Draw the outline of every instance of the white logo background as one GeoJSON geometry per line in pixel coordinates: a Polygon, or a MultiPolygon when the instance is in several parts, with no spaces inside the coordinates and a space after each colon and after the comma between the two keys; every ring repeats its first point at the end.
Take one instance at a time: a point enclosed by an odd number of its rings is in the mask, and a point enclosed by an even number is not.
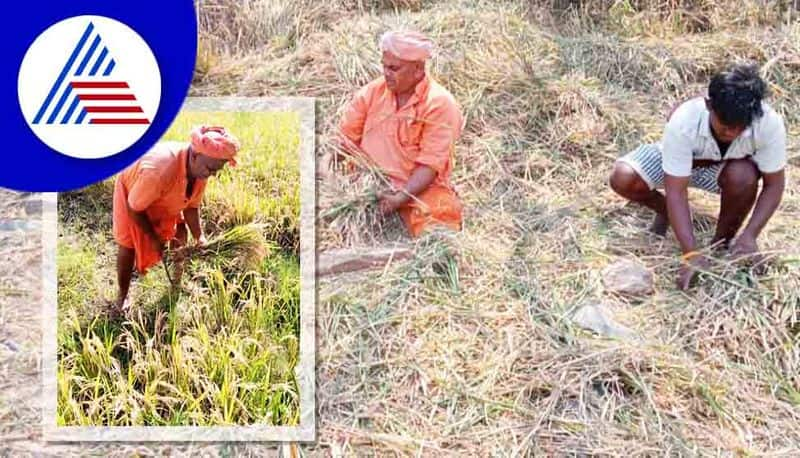
{"type": "Polygon", "coordinates": [[[160,103],[161,79],[158,64],[150,48],[140,35],[124,24],[106,17],[85,15],[73,17],[54,24],[37,37],[24,56],[18,76],[18,95],[21,109],[30,128],[43,142],[56,151],[75,158],[88,159],[108,157],[125,150],[143,136],[152,123],[160,103]],[[68,123],[61,123],[70,101],[63,105],[54,124],[46,123],[63,93],[63,87],[73,81],[125,81],[130,89],[91,89],[93,93],[113,94],[123,92],[135,95],[136,101],[80,101],[76,110],[88,106],[108,106],[133,105],[141,108],[141,113],[103,114],[89,113],[82,124],[74,124],[75,115],[68,123]],[[88,52],[91,44],[98,34],[102,42],[90,60],[89,67],[93,65],[103,47],[108,49],[108,63],[113,57],[115,64],[109,76],[103,76],[101,70],[95,75],[74,76],[77,68],[88,52]],[[51,101],[43,118],[35,125],[34,120],[90,22],[95,27],[51,101]],[[146,118],[150,123],[114,125],[89,123],[92,118],[146,118]]]}

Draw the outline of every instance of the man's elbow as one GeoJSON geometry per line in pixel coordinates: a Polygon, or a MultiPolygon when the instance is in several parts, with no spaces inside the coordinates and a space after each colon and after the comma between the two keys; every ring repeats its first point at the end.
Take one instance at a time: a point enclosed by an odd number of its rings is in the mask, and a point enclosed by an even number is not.
{"type": "Polygon", "coordinates": [[[145,215],[146,209],[138,209],[134,207],[128,202],[126,203],[127,211],[128,215],[132,217],[141,217],[145,215]]]}

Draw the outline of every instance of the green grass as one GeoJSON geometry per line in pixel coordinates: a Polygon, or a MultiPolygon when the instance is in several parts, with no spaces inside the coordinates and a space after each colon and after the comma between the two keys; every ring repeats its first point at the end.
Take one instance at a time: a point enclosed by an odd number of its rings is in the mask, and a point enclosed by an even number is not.
{"type": "Polygon", "coordinates": [[[59,425],[163,426],[172,425],[296,425],[299,421],[299,390],[294,372],[299,356],[299,116],[293,113],[218,113],[181,113],[164,139],[184,140],[193,126],[200,124],[225,125],[243,144],[236,168],[227,168],[209,181],[200,215],[211,244],[188,263],[180,292],[171,291],[163,268],[159,265],[131,284],[132,305],[125,322],[108,322],[104,311],[116,294],[115,265],[116,246],[111,233],[111,208],[113,179],[59,197],[58,294],[58,397],[57,420],[59,425]]]}

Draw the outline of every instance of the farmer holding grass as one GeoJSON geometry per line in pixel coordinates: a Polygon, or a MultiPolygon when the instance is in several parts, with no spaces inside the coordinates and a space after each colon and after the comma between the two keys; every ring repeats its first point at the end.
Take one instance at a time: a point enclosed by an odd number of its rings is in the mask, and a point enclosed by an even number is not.
{"type": "Polygon", "coordinates": [[[679,289],[686,289],[697,271],[707,269],[709,262],[699,249],[694,236],[687,189],[691,186],[722,195],[716,232],[710,245],[730,248],[732,255],[758,258],[757,237],[775,211],[782,197],[785,185],[784,168],[787,162],[785,125],[781,117],[763,101],[767,84],[759,77],[757,67],[749,65],[735,65],[713,76],[709,84],[707,97],[698,97],[685,102],[672,113],[666,126],[661,144],[644,145],[617,160],[609,184],[619,195],[653,209],[656,214],[651,230],[662,236],[671,225],[681,246],[683,263],[677,281],[679,289]],[[736,235],[752,208],[752,216],[740,235],[736,235]],[[758,194],[758,180],[764,184],[758,194]],[[655,189],[662,186],[665,191],[665,195],[655,189]]]}
{"type": "Polygon", "coordinates": [[[430,58],[433,47],[432,41],[420,33],[407,31],[391,31],[382,35],[380,42],[382,56],[383,76],[361,88],[347,107],[339,125],[343,146],[349,153],[366,158],[388,177],[393,188],[379,192],[379,208],[384,215],[397,211],[411,235],[416,237],[429,227],[438,225],[459,231],[462,223],[462,205],[450,182],[454,144],[460,134],[463,118],[455,99],[448,91],[426,74],[426,61],[430,58]]]}
{"type": "Polygon", "coordinates": [[[226,163],[236,165],[235,158],[239,148],[239,142],[223,128],[202,126],[192,130],[189,144],[178,142],[161,142],[120,174],[115,183],[113,207],[113,233],[118,245],[117,270],[119,290],[113,313],[118,315],[123,311],[134,267],[142,274],[161,260],[167,248],[174,252],[175,269],[173,282],[178,282],[182,273],[183,252],[177,249],[185,246],[187,241],[187,224],[197,245],[205,245],[205,238],[202,232],[199,211],[207,179],[223,168],[226,163]]]}

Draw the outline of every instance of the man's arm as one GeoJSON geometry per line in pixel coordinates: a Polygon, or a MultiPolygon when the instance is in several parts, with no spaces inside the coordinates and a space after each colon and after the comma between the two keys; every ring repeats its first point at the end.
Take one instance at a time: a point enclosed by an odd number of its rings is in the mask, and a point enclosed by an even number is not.
{"type": "Polygon", "coordinates": [[[441,97],[431,102],[431,106],[422,117],[417,120],[424,123],[420,141],[420,154],[415,158],[416,166],[406,184],[404,192],[393,193],[385,193],[382,197],[381,207],[387,214],[412,200],[412,196],[417,196],[428,188],[440,173],[445,173],[450,165],[451,153],[455,143],[460,134],[463,121],[459,106],[449,97],[441,97]]]}
{"type": "Polygon", "coordinates": [[[690,177],[677,177],[666,174],[664,179],[667,211],[670,223],[683,252],[682,263],[678,273],[677,284],[678,288],[683,290],[688,289],[697,271],[708,268],[708,262],[704,256],[696,252],[696,241],[694,235],[688,199],[688,186],[690,177]]]}
{"type": "Polygon", "coordinates": [[[380,195],[381,202],[380,207],[383,213],[387,214],[397,210],[398,208],[412,200],[413,196],[417,196],[428,188],[433,182],[437,176],[437,172],[429,166],[422,165],[418,165],[413,171],[406,185],[404,190],[392,192],[385,192],[380,195]]]}
{"type": "Polygon", "coordinates": [[[763,187],[757,200],[750,219],[747,225],[735,242],[732,251],[735,254],[750,254],[757,252],[757,246],[755,242],[768,221],[772,216],[780,203],[785,187],[785,174],[783,170],[777,171],[779,172],[763,174],[763,187]]]}
{"type": "Polygon", "coordinates": [[[666,199],[666,205],[670,224],[674,232],[684,254],[692,252],[696,249],[696,241],[694,236],[688,199],[688,188],[690,177],[677,177],[665,174],[664,183],[666,199]]]}
{"type": "Polygon", "coordinates": [[[779,205],[785,188],[785,175],[784,170],[787,164],[786,145],[786,129],[782,118],[770,109],[764,115],[755,132],[759,141],[756,152],[751,158],[762,175],[763,185],[754,207],[751,217],[747,225],[736,239],[732,248],[732,253],[742,255],[758,253],[756,240],[779,205]]]}
{"type": "Polygon", "coordinates": [[[204,240],[199,212],[199,208],[191,207],[184,209],[183,214],[185,220],[189,229],[190,230],[195,241],[199,243],[202,240],[204,240]]]}
{"type": "MultiPolygon", "coordinates": [[[[355,156],[360,153],[359,145],[363,136],[371,95],[371,86],[369,85],[360,89],[346,106],[338,125],[338,130],[336,138],[339,148],[345,152],[355,156]]],[[[338,156],[338,152],[333,152],[338,156]]]]}

